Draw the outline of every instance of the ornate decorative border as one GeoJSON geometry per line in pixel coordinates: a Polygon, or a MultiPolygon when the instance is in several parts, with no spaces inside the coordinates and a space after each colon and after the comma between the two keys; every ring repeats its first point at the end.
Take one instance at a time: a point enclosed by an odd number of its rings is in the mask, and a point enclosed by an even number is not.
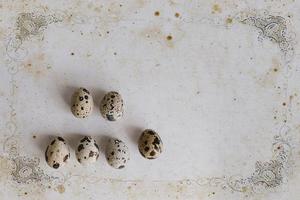
{"type": "MultiPolygon", "coordinates": [[[[4,142],[3,149],[7,156],[10,162],[8,168],[10,169],[12,180],[24,185],[33,183],[45,190],[49,187],[56,187],[70,180],[75,176],[62,177],[61,175],[46,175],[39,167],[40,158],[30,158],[22,156],[20,152],[17,139],[20,135],[18,129],[15,117],[16,114],[14,97],[16,85],[15,75],[20,71],[19,62],[27,56],[27,51],[22,46],[23,42],[35,37],[41,37],[44,30],[51,24],[62,22],[67,19],[70,20],[70,16],[67,14],[58,13],[50,15],[38,15],[31,13],[21,13],[17,19],[15,34],[7,40],[6,51],[6,59],[7,70],[10,75],[10,94],[9,105],[11,110],[9,119],[6,125],[8,130],[6,142],[4,142]]],[[[211,177],[194,179],[177,180],[180,184],[187,185],[192,185],[218,187],[224,189],[228,189],[233,192],[240,192],[249,195],[268,191],[278,187],[287,181],[288,176],[291,172],[293,167],[293,140],[290,127],[284,122],[278,135],[275,136],[272,145],[272,157],[269,161],[256,163],[254,172],[251,176],[244,178],[237,176],[211,177]]],[[[247,25],[252,26],[259,30],[259,40],[266,39],[270,40],[278,45],[282,53],[282,58],[287,70],[285,71],[288,82],[289,71],[292,69],[291,65],[294,57],[295,33],[288,31],[288,21],[282,17],[270,15],[265,11],[260,14],[257,12],[242,12],[235,16],[235,20],[247,25]]],[[[78,24],[83,23],[97,21],[97,19],[84,16],[80,17],[72,17],[72,23],[78,24]]],[[[141,180],[111,180],[113,181],[122,182],[139,183],[141,180]]],[[[107,181],[105,179],[96,181],[107,181]]],[[[287,109],[286,112],[291,112],[287,109]]]]}

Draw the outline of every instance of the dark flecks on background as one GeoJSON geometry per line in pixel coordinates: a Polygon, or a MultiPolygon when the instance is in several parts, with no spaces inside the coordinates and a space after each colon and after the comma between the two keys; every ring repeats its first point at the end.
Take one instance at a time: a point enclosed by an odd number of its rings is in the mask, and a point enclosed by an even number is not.
{"type": "Polygon", "coordinates": [[[222,11],[221,7],[219,6],[221,5],[215,4],[212,6],[212,14],[219,13],[223,12],[222,11]]]}
{"type": "Polygon", "coordinates": [[[177,18],[181,15],[178,13],[179,12],[175,13],[175,17],[177,18]]]}
{"type": "Polygon", "coordinates": [[[228,25],[232,23],[233,21],[234,20],[230,17],[229,16],[226,20],[226,24],[228,24],[228,25]]]}
{"type": "Polygon", "coordinates": [[[174,38],[170,35],[169,35],[165,38],[170,41],[171,40],[174,38]]]}
{"type": "Polygon", "coordinates": [[[157,16],[161,15],[160,14],[160,12],[159,11],[155,11],[154,15],[157,16]]]}
{"type": "Polygon", "coordinates": [[[71,53],[72,57],[74,54],[72,51],[71,53]]]}

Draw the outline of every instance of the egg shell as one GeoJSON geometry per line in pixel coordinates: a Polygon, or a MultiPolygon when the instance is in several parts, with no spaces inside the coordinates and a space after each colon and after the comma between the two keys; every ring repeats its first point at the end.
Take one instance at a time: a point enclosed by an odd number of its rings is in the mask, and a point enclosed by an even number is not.
{"type": "Polygon", "coordinates": [[[160,137],[155,131],[150,129],[145,129],[139,139],[138,143],[138,147],[140,152],[142,156],[148,159],[154,159],[159,157],[163,150],[163,143],[160,137]]]}
{"type": "Polygon", "coordinates": [[[75,152],[78,162],[81,163],[83,165],[88,165],[96,162],[99,156],[99,147],[96,142],[93,138],[89,136],[86,136],[80,140],[78,145],[76,149],[76,154],[75,152]]]}
{"type": "Polygon", "coordinates": [[[57,137],[48,145],[46,150],[45,153],[45,158],[48,165],[53,168],[56,169],[63,167],[67,162],[70,157],[70,153],[68,145],[62,137],[57,137]]]}
{"type": "Polygon", "coordinates": [[[124,105],[123,100],[121,96],[118,92],[112,91],[111,91],[104,96],[100,103],[100,111],[103,117],[108,120],[111,121],[115,121],[119,119],[123,116],[124,110],[124,105]]]}
{"type": "Polygon", "coordinates": [[[79,89],[75,91],[72,97],[72,105],[71,110],[74,116],[78,118],[85,118],[89,116],[92,113],[93,109],[93,99],[88,90],[84,88],[79,88],[79,89]]]}
{"type": "Polygon", "coordinates": [[[116,139],[109,139],[107,147],[106,156],[106,158],[109,164],[110,165],[115,168],[117,169],[121,169],[124,168],[130,159],[129,149],[128,148],[125,143],[120,140],[116,139]]]}

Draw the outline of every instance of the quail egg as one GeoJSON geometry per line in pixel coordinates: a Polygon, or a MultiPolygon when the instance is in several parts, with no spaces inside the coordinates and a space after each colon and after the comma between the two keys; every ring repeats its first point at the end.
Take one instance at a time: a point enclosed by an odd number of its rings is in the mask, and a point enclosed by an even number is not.
{"type": "Polygon", "coordinates": [[[93,138],[89,136],[85,136],[85,137],[81,139],[76,149],[76,154],[75,152],[78,162],[81,163],[83,165],[88,165],[96,162],[99,156],[99,148],[96,142],[93,138]]]}
{"type": "Polygon", "coordinates": [[[107,93],[101,101],[100,104],[100,111],[103,117],[108,120],[111,121],[115,121],[119,119],[123,116],[124,111],[124,107],[123,100],[121,96],[118,92],[112,91],[108,93],[107,93]]]}
{"type": "Polygon", "coordinates": [[[49,144],[45,152],[45,157],[47,164],[51,167],[55,169],[57,169],[64,166],[67,162],[70,157],[70,153],[69,148],[65,141],[62,137],[57,137],[49,144]]]}
{"type": "Polygon", "coordinates": [[[74,116],[78,118],[85,118],[89,116],[92,112],[93,108],[93,99],[88,90],[84,88],[80,88],[76,91],[75,91],[72,97],[72,105],[71,110],[74,116]]]}
{"type": "Polygon", "coordinates": [[[154,159],[159,157],[163,150],[163,145],[162,141],[160,137],[155,131],[150,129],[145,129],[139,139],[138,146],[140,152],[142,156],[148,159],[154,159]]]}
{"type": "Polygon", "coordinates": [[[106,153],[106,157],[109,164],[113,167],[117,169],[120,169],[125,167],[129,160],[130,159],[129,150],[125,143],[120,140],[116,139],[109,139],[106,153]]]}

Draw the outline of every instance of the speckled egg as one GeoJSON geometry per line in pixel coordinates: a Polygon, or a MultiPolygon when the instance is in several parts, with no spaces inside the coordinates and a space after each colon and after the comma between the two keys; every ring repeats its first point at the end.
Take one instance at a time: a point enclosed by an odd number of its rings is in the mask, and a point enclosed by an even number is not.
{"type": "Polygon", "coordinates": [[[138,146],[140,152],[142,156],[148,159],[154,159],[158,157],[162,152],[163,148],[163,144],[161,139],[159,135],[154,131],[150,129],[145,129],[139,139],[138,146]]]}
{"type": "Polygon", "coordinates": [[[99,148],[96,142],[93,138],[89,136],[85,136],[85,137],[81,139],[76,149],[76,154],[75,152],[78,162],[81,163],[83,165],[88,165],[96,162],[99,156],[99,148]]]}
{"type": "Polygon", "coordinates": [[[130,159],[129,149],[128,148],[125,144],[125,143],[120,140],[116,139],[109,139],[107,147],[106,156],[108,163],[113,167],[117,169],[120,169],[125,167],[127,163],[130,159]]]}
{"type": "Polygon", "coordinates": [[[88,90],[84,88],[79,88],[79,89],[75,91],[72,97],[72,105],[71,110],[74,116],[78,118],[85,118],[89,116],[92,112],[93,108],[93,99],[88,90]]]}
{"type": "Polygon", "coordinates": [[[108,120],[111,121],[115,121],[119,119],[123,116],[124,111],[124,107],[123,100],[121,96],[118,92],[110,91],[112,92],[107,93],[101,101],[100,106],[100,111],[103,117],[108,120]]]}
{"type": "Polygon", "coordinates": [[[56,169],[63,167],[67,162],[70,157],[70,153],[69,148],[65,141],[62,137],[57,137],[49,144],[45,152],[45,158],[48,165],[53,168],[56,169]]]}

